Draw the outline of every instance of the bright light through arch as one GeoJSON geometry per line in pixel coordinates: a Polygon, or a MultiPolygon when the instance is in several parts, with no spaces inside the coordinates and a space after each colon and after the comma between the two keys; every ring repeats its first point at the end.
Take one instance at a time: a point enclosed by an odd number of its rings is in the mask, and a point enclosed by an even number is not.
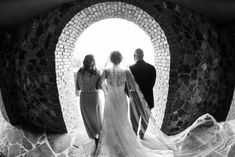
{"type": "MultiPolygon", "coordinates": [[[[62,31],[56,46],[55,55],[56,77],[59,99],[63,113],[64,121],[69,131],[74,125],[75,121],[79,119],[77,113],[77,97],[74,92],[75,88],[75,81],[76,73],[79,67],[75,65],[79,62],[74,62],[75,57],[83,60],[85,54],[92,53],[101,57],[103,65],[106,62],[110,52],[106,54],[98,54],[99,51],[94,47],[95,52],[88,52],[88,48],[81,50],[81,53],[76,50],[75,51],[76,43],[80,46],[85,46],[81,43],[78,43],[91,25],[94,25],[100,21],[109,18],[115,18],[124,19],[134,23],[132,24],[145,34],[146,32],[147,41],[151,38],[150,44],[150,48],[154,47],[154,53],[147,52],[144,47],[145,54],[155,56],[150,58],[154,59],[154,63],[156,70],[156,80],[154,88],[154,103],[155,105],[153,114],[160,128],[161,127],[165,113],[169,86],[170,58],[170,52],[168,42],[164,31],[155,19],[140,8],[123,2],[106,2],[95,4],[77,13],[66,25],[62,31]]],[[[135,43],[132,52],[126,52],[130,55],[129,63],[133,62],[133,52],[136,47],[141,47],[142,43],[139,44],[133,42],[136,38],[136,34],[132,35],[133,27],[130,29],[125,25],[128,30],[126,34],[122,32],[122,38],[120,39],[126,40],[127,37],[135,37],[133,41],[130,39],[127,41],[128,45],[135,43]]],[[[89,38],[87,44],[88,42],[87,48],[93,45],[89,38]]],[[[120,29],[117,27],[113,32],[118,32],[120,35],[120,29]]],[[[105,33],[100,33],[102,38],[107,32],[105,33]]],[[[104,48],[108,47],[106,42],[103,46],[104,48]]],[[[151,63],[146,56],[145,58],[146,61],[151,63]]],[[[114,26],[118,26],[116,22],[114,26]]],[[[94,34],[92,34],[92,38],[94,38],[94,34]]],[[[110,51],[117,48],[112,48],[110,51]]],[[[164,29],[168,31],[168,28],[164,29]]],[[[114,38],[112,34],[112,40],[114,38]]],[[[142,39],[140,36],[138,39],[142,39]]],[[[101,40],[99,37],[97,40],[101,40]]]]}
{"type": "Polygon", "coordinates": [[[87,54],[92,54],[95,56],[96,62],[97,67],[102,69],[107,61],[111,51],[118,50],[122,53],[124,60],[124,64],[130,65],[134,63],[133,53],[136,48],[140,48],[144,50],[144,60],[149,63],[153,65],[154,63],[154,51],[152,43],[148,35],[138,26],[132,22],[123,19],[115,18],[108,19],[102,20],[93,24],[86,29],[79,37],[76,43],[74,51],[74,58],[76,62],[79,62],[81,67],[82,61],[87,54]]]}

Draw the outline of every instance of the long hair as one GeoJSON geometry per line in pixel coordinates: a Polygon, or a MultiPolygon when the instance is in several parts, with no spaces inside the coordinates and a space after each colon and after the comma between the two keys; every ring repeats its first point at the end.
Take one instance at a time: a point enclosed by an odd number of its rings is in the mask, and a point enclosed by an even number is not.
{"type": "Polygon", "coordinates": [[[95,60],[93,55],[89,54],[90,55],[86,55],[83,61],[83,68],[82,66],[79,70],[79,72],[81,72],[84,76],[85,72],[91,73],[89,74],[94,75],[98,74],[97,70],[95,66],[95,60]]]}

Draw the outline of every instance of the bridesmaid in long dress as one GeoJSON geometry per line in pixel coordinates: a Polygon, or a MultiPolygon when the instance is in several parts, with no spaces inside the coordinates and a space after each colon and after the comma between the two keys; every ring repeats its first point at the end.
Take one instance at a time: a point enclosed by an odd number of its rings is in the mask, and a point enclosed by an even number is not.
{"type": "Polygon", "coordinates": [[[81,67],[77,73],[77,78],[76,82],[78,91],[79,90],[81,90],[80,97],[80,107],[84,123],[87,133],[89,137],[90,138],[95,140],[96,148],[97,146],[101,129],[101,123],[100,106],[100,102],[98,90],[99,89],[101,88],[101,77],[100,72],[96,69],[95,64],[95,60],[93,55],[86,55],[83,61],[83,67],[81,67]]]}

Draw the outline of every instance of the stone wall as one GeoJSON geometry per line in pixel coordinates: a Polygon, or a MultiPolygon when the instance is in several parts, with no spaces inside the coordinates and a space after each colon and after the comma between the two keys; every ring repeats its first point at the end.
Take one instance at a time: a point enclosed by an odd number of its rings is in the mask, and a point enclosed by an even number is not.
{"type": "MultiPolygon", "coordinates": [[[[50,21],[45,21],[48,23],[42,23],[43,27],[32,20],[31,21],[19,27],[18,30],[8,34],[4,31],[6,39],[0,40],[4,42],[4,47],[2,47],[1,55],[2,61],[1,72],[3,77],[1,77],[1,89],[6,110],[11,123],[16,123],[20,120],[24,120],[32,124],[43,128],[60,132],[66,132],[66,127],[65,127],[58,99],[58,94],[56,86],[56,79],[54,71],[52,70],[54,66],[54,52],[53,47],[49,43],[51,39],[50,21]],[[10,40],[10,42],[6,41],[10,40]]],[[[35,18],[34,21],[40,21],[40,19],[35,18]]]]}
{"type": "Polygon", "coordinates": [[[233,120],[235,119],[235,113],[234,115],[235,111],[235,89],[234,91],[233,98],[231,103],[230,108],[228,115],[226,119],[226,121],[233,120]]]}
{"type": "MultiPolygon", "coordinates": [[[[223,55],[227,57],[225,57],[224,63],[228,63],[223,65],[227,73],[227,75],[233,75],[229,77],[225,75],[226,76],[221,79],[224,79],[229,82],[232,82],[229,84],[233,85],[234,92],[233,93],[233,100],[232,98],[230,109],[226,120],[230,120],[235,119],[235,81],[235,52],[235,40],[234,42],[235,34],[235,24],[231,24],[231,25],[224,27],[220,27],[220,32],[221,38],[220,42],[221,42],[223,53],[224,51],[223,55]]],[[[227,91],[228,93],[231,91],[227,91]]]]}
{"type": "MultiPolygon", "coordinates": [[[[158,79],[165,79],[166,83],[157,85],[158,95],[162,100],[156,105],[162,105],[159,109],[166,113],[163,121],[162,130],[168,134],[174,134],[180,132],[186,128],[201,115],[205,113],[211,113],[218,121],[225,120],[231,101],[234,88],[234,84],[232,81],[231,60],[229,51],[224,51],[226,45],[221,42],[222,38],[217,26],[212,23],[207,19],[179,6],[159,0],[155,1],[124,0],[121,2],[129,4],[123,12],[132,12],[127,14],[123,13],[122,18],[127,19],[136,12],[128,8],[131,4],[144,11],[153,18],[152,22],[156,21],[162,29],[163,33],[166,37],[169,47],[165,44],[158,46],[166,51],[160,55],[155,47],[158,65],[158,79]],[[170,52],[170,62],[167,54],[170,52]],[[168,63],[170,63],[170,72],[169,70],[168,63]],[[162,59],[167,61],[162,63],[162,59]],[[224,112],[220,112],[222,108],[224,112]]],[[[52,10],[34,18],[18,28],[17,39],[12,46],[17,48],[9,50],[11,60],[15,63],[13,67],[8,65],[9,57],[4,60],[4,65],[13,69],[11,74],[18,90],[11,90],[3,96],[4,102],[7,106],[14,103],[5,101],[6,97],[10,96],[10,91],[14,92],[20,100],[18,106],[22,110],[21,115],[28,121],[36,125],[44,127],[48,129],[62,132],[66,132],[66,125],[70,128],[76,119],[76,111],[73,111],[74,103],[70,108],[70,102],[63,103],[60,91],[65,92],[60,86],[72,88],[73,81],[69,81],[68,77],[72,78],[72,73],[67,77],[61,77],[65,74],[70,71],[69,67],[70,57],[76,37],[73,31],[79,34],[94,21],[101,20],[101,18],[95,19],[90,23],[81,19],[76,20],[74,16],[79,14],[84,9],[99,2],[104,2],[101,0],[85,1],[71,3],[52,10]],[[61,74],[56,73],[57,59],[61,59],[61,74]],[[74,28],[71,22],[81,25],[82,29],[74,28]],[[58,41],[64,43],[64,47],[56,46],[58,41]],[[68,56],[68,58],[61,58],[56,56],[57,52],[63,57],[68,56]],[[62,78],[60,83],[57,82],[58,76],[62,78]],[[66,32],[64,28],[72,28],[66,32]],[[59,48],[63,50],[54,52],[59,48]],[[70,42],[70,36],[74,38],[70,42]],[[70,51],[64,51],[67,47],[70,51]],[[76,21],[69,21],[74,18],[76,21]]],[[[120,9],[117,3],[109,14],[104,13],[109,9],[105,5],[98,12],[96,7],[94,11],[98,18],[100,13],[103,13],[103,18],[115,17],[115,11],[120,9]]],[[[154,34],[159,32],[156,29],[146,28],[141,28],[149,30],[151,39],[154,39],[154,34]]],[[[147,19],[140,24],[140,26],[148,23],[147,19]]],[[[6,84],[6,88],[10,87],[10,79],[6,84]]],[[[11,110],[8,115],[13,115],[11,110]]]]}
{"type": "Polygon", "coordinates": [[[7,114],[5,106],[3,101],[2,96],[1,89],[0,92],[0,116],[5,119],[5,120],[9,122],[10,121],[7,114]]]}
{"type": "Polygon", "coordinates": [[[234,87],[234,83],[230,81],[234,78],[231,74],[231,60],[227,60],[231,54],[224,55],[225,53],[221,44],[221,36],[217,26],[212,23],[207,19],[189,11],[183,8],[180,8],[174,5],[169,4],[167,7],[170,11],[171,17],[170,25],[173,26],[175,35],[176,43],[169,43],[170,47],[171,61],[171,67],[168,98],[164,123],[162,128],[166,133],[173,134],[177,133],[183,130],[193,123],[197,118],[203,114],[208,113],[214,116],[218,122],[225,120],[230,106],[234,87]]]}
{"type": "Polygon", "coordinates": [[[16,42],[17,38],[16,32],[12,30],[1,30],[0,33],[0,43],[1,41],[0,48],[0,59],[1,57],[0,66],[0,88],[2,96],[2,99],[4,103],[1,103],[1,107],[0,108],[3,114],[3,117],[7,120],[13,124],[15,124],[19,122],[20,118],[20,108],[18,108],[18,106],[21,102],[19,100],[19,88],[16,83],[15,80],[16,73],[15,66],[15,59],[14,59],[17,46],[16,42]]]}
{"type": "MultiPolygon", "coordinates": [[[[54,51],[55,47],[52,43],[56,43],[57,39],[52,37],[53,31],[53,22],[51,21],[43,20],[39,17],[20,27],[18,33],[20,37],[18,51],[16,57],[16,70],[18,75],[17,82],[21,89],[20,96],[22,102],[23,102],[20,108],[23,109],[22,116],[26,120],[44,128],[49,128],[52,130],[64,132],[66,129],[64,125],[63,118],[59,105],[55,74],[53,70],[55,65],[54,60],[54,51]]],[[[47,16],[54,14],[52,13],[47,16]]]]}

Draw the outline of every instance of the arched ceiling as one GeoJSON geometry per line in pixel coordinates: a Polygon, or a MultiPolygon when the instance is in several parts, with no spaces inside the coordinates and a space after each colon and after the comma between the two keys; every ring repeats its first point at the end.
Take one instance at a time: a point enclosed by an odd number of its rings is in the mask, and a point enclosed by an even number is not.
{"type": "Polygon", "coordinates": [[[0,27],[14,27],[27,20],[32,17],[37,15],[50,9],[63,4],[68,3],[75,0],[1,0],[0,3],[0,27]]]}
{"type": "MultiPolygon", "coordinates": [[[[50,9],[59,5],[60,5],[71,2],[76,0],[2,0],[0,3],[0,27],[14,27],[25,21],[31,17],[32,17],[50,9]]],[[[213,19],[214,20],[219,23],[231,23],[235,21],[235,1],[233,0],[167,0],[167,1],[182,5],[183,6],[191,9],[203,15],[213,19]]]]}
{"type": "Polygon", "coordinates": [[[167,0],[167,1],[175,3],[181,5],[207,17],[208,17],[219,23],[230,23],[235,22],[235,1],[233,0],[167,0]]]}

